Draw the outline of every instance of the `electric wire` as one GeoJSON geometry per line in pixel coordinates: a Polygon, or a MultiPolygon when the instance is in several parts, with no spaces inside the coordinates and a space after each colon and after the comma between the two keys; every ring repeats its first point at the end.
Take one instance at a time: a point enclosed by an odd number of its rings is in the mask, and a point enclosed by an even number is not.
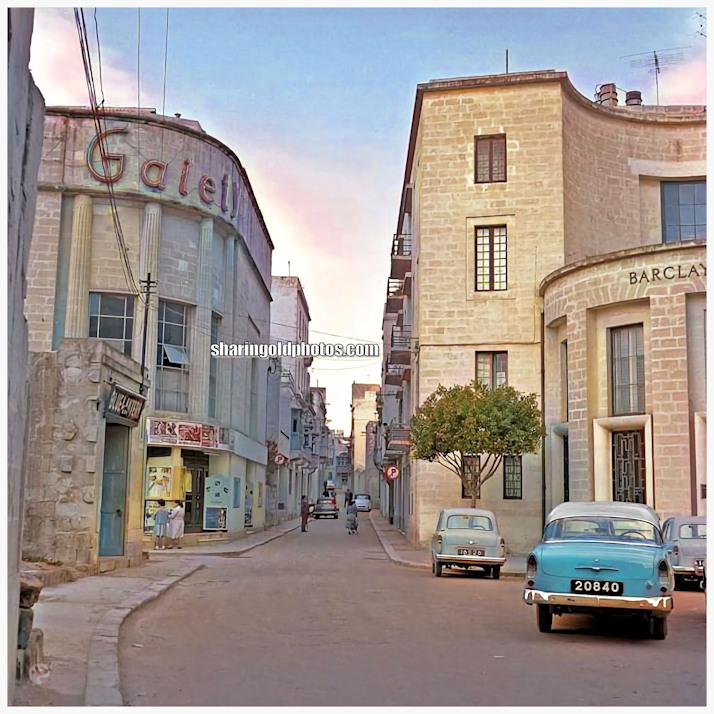
{"type": "MultiPolygon", "coordinates": [[[[169,9],[167,6],[166,11],[166,22],[165,43],[164,62],[163,85],[162,121],[164,125],[166,116],[165,112],[166,100],[167,70],[168,43],[169,37],[169,9]]],[[[164,139],[165,129],[162,125],[161,138],[160,158],[163,162],[164,150],[164,139]]]]}

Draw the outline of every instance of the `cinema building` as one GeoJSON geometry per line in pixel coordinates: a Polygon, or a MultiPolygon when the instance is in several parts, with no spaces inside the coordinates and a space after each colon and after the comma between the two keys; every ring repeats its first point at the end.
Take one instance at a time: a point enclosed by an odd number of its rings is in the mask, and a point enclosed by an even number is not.
{"type": "Polygon", "coordinates": [[[601,85],[594,102],[578,93],[565,72],[545,71],[439,80],[418,84],[397,226],[393,240],[384,316],[385,357],[380,402],[380,444],[384,466],[397,465],[399,476],[389,484],[389,504],[382,509],[416,542],[428,542],[441,509],[468,504],[457,478],[441,466],[409,457],[409,424],[413,411],[438,387],[479,380],[491,387],[506,384],[538,397],[544,417],[544,442],[539,453],[505,457],[502,469],[482,486],[477,505],[494,511],[512,552],[525,552],[539,537],[547,510],[565,500],[612,500],[642,502],[653,506],[661,516],[705,513],[706,500],[706,108],[702,106],[643,106],[639,92],[628,92],[624,106],[614,85],[601,85]]]}
{"type": "Polygon", "coordinates": [[[266,391],[266,360],[210,358],[211,342],[269,342],[272,243],[246,173],[232,150],[204,132],[198,122],[159,116],[152,110],[108,109],[98,125],[88,109],[55,107],[47,110],[26,304],[32,362],[30,455],[24,552],[69,563],[94,564],[103,556],[137,559],[148,542],[158,499],[185,501],[188,541],[222,539],[264,523],[266,391]]]}

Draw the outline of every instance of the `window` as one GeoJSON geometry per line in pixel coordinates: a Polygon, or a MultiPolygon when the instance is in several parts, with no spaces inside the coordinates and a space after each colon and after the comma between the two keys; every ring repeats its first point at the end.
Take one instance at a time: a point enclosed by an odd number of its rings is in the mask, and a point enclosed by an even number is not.
{"type": "Polygon", "coordinates": [[[490,389],[494,389],[507,384],[507,352],[476,352],[476,380],[490,389]]]}
{"type": "Polygon", "coordinates": [[[484,516],[456,515],[452,515],[447,518],[446,528],[453,529],[462,529],[475,530],[492,531],[493,527],[491,521],[488,517],[484,516]]]}
{"type": "MultiPolygon", "coordinates": [[[[208,416],[215,419],[217,415],[218,374],[218,358],[214,357],[209,357],[209,381],[208,404],[208,416]]],[[[211,320],[211,344],[218,344],[221,318],[217,315],[213,314],[211,320]]]]}
{"type": "Polygon", "coordinates": [[[475,183],[484,183],[503,182],[507,181],[506,170],[506,134],[501,135],[481,136],[475,138],[475,183]]]}
{"type": "Polygon", "coordinates": [[[679,538],[684,539],[706,539],[706,532],[707,528],[705,523],[701,523],[697,524],[688,524],[680,526],[679,534],[679,538]]]}
{"type": "Polygon", "coordinates": [[[611,369],[612,415],[641,414],[645,411],[644,355],[643,334],[643,326],[639,324],[611,329],[611,369]]]}
{"type": "Polygon", "coordinates": [[[560,365],[561,373],[561,406],[563,417],[563,421],[568,422],[569,420],[569,398],[568,389],[569,385],[568,374],[568,359],[567,340],[561,343],[560,357],[561,361],[560,365]]]}
{"type": "Polygon", "coordinates": [[[189,362],[187,346],[187,314],[188,308],[184,305],[163,301],[159,301],[157,349],[156,385],[156,410],[188,412],[188,392],[189,362]]]}
{"type": "Polygon", "coordinates": [[[662,182],[661,187],[662,218],[663,230],[663,242],[668,243],[706,238],[706,181],[693,181],[691,182],[662,182]]]}
{"type": "Polygon", "coordinates": [[[126,355],[131,356],[134,312],[134,296],[127,296],[98,293],[89,293],[89,337],[98,338],[110,343],[126,355]]]}
{"type": "Polygon", "coordinates": [[[503,495],[503,499],[518,500],[522,499],[522,457],[520,456],[504,456],[503,461],[503,482],[504,488],[503,495]]]}
{"type": "Polygon", "coordinates": [[[476,291],[498,291],[507,289],[507,230],[505,226],[497,227],[477,227],[475,240],[476,274],[476,291]]]}

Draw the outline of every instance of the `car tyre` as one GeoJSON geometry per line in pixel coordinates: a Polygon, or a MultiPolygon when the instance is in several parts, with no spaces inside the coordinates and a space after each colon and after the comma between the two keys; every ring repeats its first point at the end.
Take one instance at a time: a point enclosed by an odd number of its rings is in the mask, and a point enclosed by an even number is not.
{"type": "Polygon", "coordinates": [[[651,634],[653,639],[660,640],[665,640],[667,633],[667,618],[659,618],[651,617],[651,634]]]}
{"type": "Polygon", "coordinates": [[[553,615],[548,605],[539,605],[537,607],[537,622],[539,631],[546,633],[551,632],[553,615]]]}
{"type": "Polygon", "coordinates": [[[443,563],[437,560],[434,564],[434,573],[436,577],[442,577],[443,563]]]}
{"type": "Polygon", "coordinates": [[[493,578],[494,579],[498,580],[500,577],[500,566],[493,566],[491,569],[491,574],[493,578]]]}

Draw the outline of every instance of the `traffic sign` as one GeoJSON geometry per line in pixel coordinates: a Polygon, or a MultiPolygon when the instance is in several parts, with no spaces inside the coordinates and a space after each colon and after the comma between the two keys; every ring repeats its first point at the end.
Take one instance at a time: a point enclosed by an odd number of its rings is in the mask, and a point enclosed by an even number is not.
{"type": "Polygon", "coordinates": [[[394,465],[387,467],[386,471],[386,475],[388,479],[392,480],[396,479],[399,475],[399,468],[394,465]]]}

